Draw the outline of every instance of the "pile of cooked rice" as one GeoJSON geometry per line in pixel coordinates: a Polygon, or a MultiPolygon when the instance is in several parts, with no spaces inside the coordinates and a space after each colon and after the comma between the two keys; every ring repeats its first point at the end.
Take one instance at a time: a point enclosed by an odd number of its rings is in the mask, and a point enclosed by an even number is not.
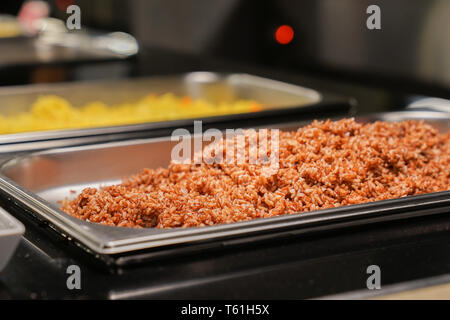
{"type": "MultiPolygon", "coordinates": [[[[268,176],[265,164],[255,165],[248,162],[215,164],[183,164],[171,163],[168,168],[146,169],[116,185],[85,189],[73,200],[63,200],[62,210],[79,219],[113,226],[166,228],[204,226],[298,213],[327,208],[448,190],[450,189],[450,132],[441,135],[437,129],[422,122],[410,121],[396,123],[378,122],[371,124],[360,124],[351,119],[337,121],[315,122],[294,132],[279,132],[279,170],[268,176]]],[[[220,141],[226,145],[231,141],[220,141]]]]}
{"type": "Polygon", "coordinates": [[[52,95],[39,97],[28,112],[23,112],[8,116],[0,115],[0,134],[15,133],[33,131],[52,130],[109,126],[173,120],[191,118],[196,118],[241,113],[256,112],[262,110],[262,106],[257,102],[250,100],[239,100],[232,102],[213,103],[202,99],[193,99],[187,96],[181,97],[168,93],[160,96],[151,94],[135,102],[126,103],[110,106],[98,101],[89,103],[80,107],[74,107],[64,98],[52,95]]]}

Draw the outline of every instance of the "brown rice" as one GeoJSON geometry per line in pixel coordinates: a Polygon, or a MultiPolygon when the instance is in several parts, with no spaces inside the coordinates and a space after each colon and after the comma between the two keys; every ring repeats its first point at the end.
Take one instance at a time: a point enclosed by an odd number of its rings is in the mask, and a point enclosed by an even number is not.
{"type": "Polygon", "coordinates": [[[213,225],[288,214],[301,213],[321,209],[448,190],[450,189],[450,132],[439,134],[438,130],[422,122],[408,121],[395,123],[379,122],[363,125],[351,119],[337,121],[314,122],[294,132],[279,132],[279,170],[268,177],[263,165],[227,163],[223,164],[181,164],[171,163],[168,168],[146,169],[116,185],[85,189],[73,200],[63,200],[62,210],[79,219],[112,226],[169,228],[213,225]]]}

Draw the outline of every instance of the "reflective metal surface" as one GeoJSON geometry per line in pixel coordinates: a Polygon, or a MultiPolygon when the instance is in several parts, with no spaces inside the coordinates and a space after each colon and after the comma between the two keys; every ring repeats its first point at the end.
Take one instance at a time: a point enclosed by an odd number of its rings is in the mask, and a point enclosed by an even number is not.
{"type": "MultiPolygon", "coordinates": [[[[294,233],[303,233],[404,218],[443,213],[450,208],[450,191],[422,195],[316,211],[305,214],[289,215],[230,224],[199,228],[177,229],[134,229],[104,226],[75,219],[59,210],[57,201],[71,196],[70,190],[80,190],[87,186],[96,186],[119,181],[123,177],[138,172],[144,167],[155,168],[169,164],[171,150],[176,142],[171,142],[169,138],[156,138],[50,150],[31,154],[12,159],[1,166],[0,187],[3,193],[25,208],[33,215],[50,223],[51,227],[67,237],[74,239],[89,249],[102,254],[114,254],[159,247],[170,247],[174,245],[238,238],[246,239],[257,235],[283,231],[294,233]]],[[[381,114],[360,119],[362,121],[410,119],[412,115],[407,112],[402,114],[381,114]]],[[[447,132],[450,127],[450,119],[439,113],[433,113],[429,121],[447,132]]]]}

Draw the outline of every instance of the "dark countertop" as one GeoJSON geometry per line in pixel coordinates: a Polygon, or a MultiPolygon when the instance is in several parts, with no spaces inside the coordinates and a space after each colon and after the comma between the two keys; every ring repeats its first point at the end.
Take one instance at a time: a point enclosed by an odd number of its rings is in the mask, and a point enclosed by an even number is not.
{"type": "Polygon", "coordinates": [[[11,261],[2,274],[0,284],[0,298],[102,298],[116,299],[120,298],[233,299],[289,299],[317,297],[350,291],[365,289],[368,276],[366,270],[369,265],[378,265],[381,270],[381,287],[397,283],[450,273],[450,218],[446,213],[440,216],[377,224],[360,228],[352,228],[339,231],[300,237],[220,251],[201,253],[160,261],[150,262],[141,266],[109,273],[78,257],[65,252],[66,244],[46,238],[34,227],[26,225],[27,231],[11,261]],[[75,264],[81,268],[81,290],[68,290],[66,284],[68,276],[67,267],[75,264]]]}
{"type": "MultiPolygon", "coordinates": [[[[266,299],[309,298],[365,289],[368,276],[366,270],[369,265],[378,265],[381,269],[381,286],[450,273],[450,216],[446,214],[351,228],[305,236],[299,236],[267,243],[259,243],[220,251],[202,252],[186,256],[151,262],[133,268],[108,272],[94,264],[88,259],[69,250],[66,242],[48,237],[41,227],[22,219],[27,230],[10,262],[0,276],[0,299],[17,298],[21,299],[50,298],[114,298],[185,298],[266,299]],[[66,284],[68,276],[67,267],[71,265],[78,265],[81,270],[81,290],[68,290],[66,284]]],[[[147,50],[133,64],[132,75],[185,72],[195,70],[242,71],[303,84],[337,93],[356,97],[360,104],[359,113],[382,111],[399,106],[407,100],[407,95],[395,88],[362,85],[333,79],[275,71],[253,66],[244,66],[210,59],[206,59],[154,50],[147,50]]]]}

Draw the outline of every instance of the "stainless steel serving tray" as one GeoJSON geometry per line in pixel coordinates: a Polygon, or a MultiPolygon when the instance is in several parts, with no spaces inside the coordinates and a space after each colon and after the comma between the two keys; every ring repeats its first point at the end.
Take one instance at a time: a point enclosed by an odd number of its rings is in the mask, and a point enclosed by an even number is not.
{"type": "MultiPolygon", "coordinates": [[[[8,115],[29,110],[32,104],[40,95],[53,94],[63,97],[69,101],[76,107],[92,101],[102,101],[108,104],[115,104],[126,102],[135,101],[151,93],[160,94],[171,92],[177,95],[188,95],[195,98],[204,98],[213,102],[226,101],[233,101],[239,99],[250,99],[258,101],[265,106],[263,111],[257,112],[236,114],[203,118],[204,124],[247,119],[270,119],[278,115],[285,115],[289,116],[301,114],[310,118],[322,113],[346,114],[350,106],[348,98],[340,98],[320,93],[314,90],[295,85],[246,74],[221,74],[210,72],[194,72],[176,76],[156,76],[132,79],[111,81],[93,81],[89,82],[11,87],[0,88],[0,114],[8,115]]],[[[172,121],[154,122],[130,125],[48,131],[41,131],[0,135],[0,153],[7,153],[58,147],[133,138],[149,137],[151,132],[165,129],[168,133],[175,128],[191,126],[193,118],[172,121]]]]}
{"type": "MultiPolygon", "coordinates": [[[[115,263],[126,263],[123,254],[135,253],[144,250],[176,248],[181,245],[184,249],[194,244],[222,241],[246,242],[251,237],[264,236],[281,231],[295,234],[411,217],[450,212],[450,191],[422,195],[316,211],[305,214],[289,215],[255,220],[231,224],[183,229],[135,229],[104,226],[75,219],[60,210],[57,201],[71,196],[70,190],[80,191],[84,187],[117,182],[123,177],[136,173],[145,167],[153,168],[168,165],[172,148],[176,142],[171,142],[169,138],[153,138],[48,150],[13,158],[0,166],[0,192],[3,199],[9,199],[12,204],[25,210],[34,218],[48,222],[52,228],[94,254],[106,256],[122,255],[115,263]]],[[[361,121],[388,120],[402,120],[410,118],[425,118],[443,131],[450,130],[450,115],[436,112],[418,114],[409,112],[400,112],[360,118],[361,121]]]]}

